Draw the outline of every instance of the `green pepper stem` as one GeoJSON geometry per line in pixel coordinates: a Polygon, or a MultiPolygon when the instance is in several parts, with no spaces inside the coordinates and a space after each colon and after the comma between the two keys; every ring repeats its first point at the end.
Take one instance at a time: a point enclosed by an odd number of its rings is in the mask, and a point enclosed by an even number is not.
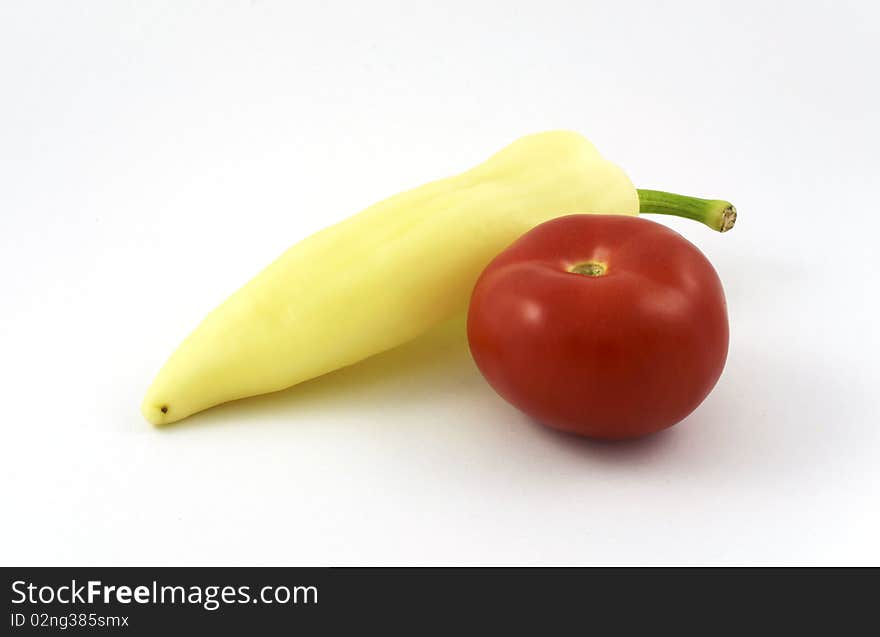
{"type": "Polygon", "coordinates": [[[719,232],[726,232],[734,226],[737,214],[734,206],[729,202],[721,200],[710,200],[653,190],[637,189],[641,213],[664,214],[673,215],[698,221],[719,232]]]}

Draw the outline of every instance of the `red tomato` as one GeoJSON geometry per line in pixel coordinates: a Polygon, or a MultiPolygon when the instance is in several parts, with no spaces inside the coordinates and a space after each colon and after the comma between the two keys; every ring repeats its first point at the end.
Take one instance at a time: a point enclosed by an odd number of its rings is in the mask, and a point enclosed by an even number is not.
{"type": "Polygon", "coordinates": [[[467,329],[471,352],[484,377],[502,397],[544,425],[586,436],[611,439],[638,437],[674,425],[693,411],[711,391],[723,370],[728,348],[728,324],[724,294],[718,275],[706,257],[692,244],[668,227],[636,217],[608,215],[573,215],[550,220],[524,235],[490,263],[476,284],[470,304],[467,329]]]}

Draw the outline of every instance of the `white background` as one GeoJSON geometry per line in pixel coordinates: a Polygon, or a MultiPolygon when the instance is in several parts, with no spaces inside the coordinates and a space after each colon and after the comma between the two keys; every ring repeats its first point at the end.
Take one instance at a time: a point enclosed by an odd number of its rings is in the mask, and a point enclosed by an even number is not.
{"type": "Polygon", "coordinates": [[[0,564],[60,564],[880,564],[880,472],[877,218],[880,21],[876,3],[732,2],[297,2],[3,2],[0,6],[0,381],[2,414],[0,564]],[[670,431],[630,444],[600,444],[557,434],[531,423],[493,394],[469,359],[459,323],[371,361],[279,394],[220,407],[161,431],[142,421],[138,405],[157,368],[202,316],[296,240],[397,191],[468,168],[522,134],[552,128],[580,130],[642,186],[731,199],[741,212],[736,230],[722,236],[692,222],[663,219],[700,246],[714,263],[727,289],[732,335],[728,366],[715,391],[691,417],[670,431]]]}

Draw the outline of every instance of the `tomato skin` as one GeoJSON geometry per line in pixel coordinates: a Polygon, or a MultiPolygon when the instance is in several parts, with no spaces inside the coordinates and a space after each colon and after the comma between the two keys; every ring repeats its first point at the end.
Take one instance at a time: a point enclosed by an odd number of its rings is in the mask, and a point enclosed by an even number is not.
{"type": "Polygon", "coordinates": [[[727,356],[729,335],[726,304],[721,283],[711,263],[695,246],[666,226],[636,217],[612,215],[573,215],[550,220],[527,233],[489,263],[474,288],[468,314],[468,339],[474,360],[487,381],[503,398],[539,422],[554,428],[594,438],[617,439],[638,437],[670,427],[689,415],[706,397],[719,379],[727,356]],[[605,268],[600,276],[572,273],[570,267],[591,262],[605,268]]]}

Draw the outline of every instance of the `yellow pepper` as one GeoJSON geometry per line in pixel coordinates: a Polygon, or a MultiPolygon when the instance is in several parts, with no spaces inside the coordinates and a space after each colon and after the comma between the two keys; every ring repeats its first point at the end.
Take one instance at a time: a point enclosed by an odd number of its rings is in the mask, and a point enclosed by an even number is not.
{"type": "MultiPolygon", "coordinates": [[[[393,196],[293,246],[206,317],[163,366],[142,403],[142,413],[151,424],[167,424],[223,402],[282,389],[348,365],[408,341],[465,308],[476,278],[491,259],[526,231],[551,218],[572,213],[638,215],[640,208],[639,194],[622,169],[602,158],[590,142],[575,132],[555,131],[522,137],[470,171],[393,196]]],[[[645,205],[653,211],[690,216],[722,231],[732,224],[732,207],[726,202],[708,201],[645,190],[645,205]]]]}

